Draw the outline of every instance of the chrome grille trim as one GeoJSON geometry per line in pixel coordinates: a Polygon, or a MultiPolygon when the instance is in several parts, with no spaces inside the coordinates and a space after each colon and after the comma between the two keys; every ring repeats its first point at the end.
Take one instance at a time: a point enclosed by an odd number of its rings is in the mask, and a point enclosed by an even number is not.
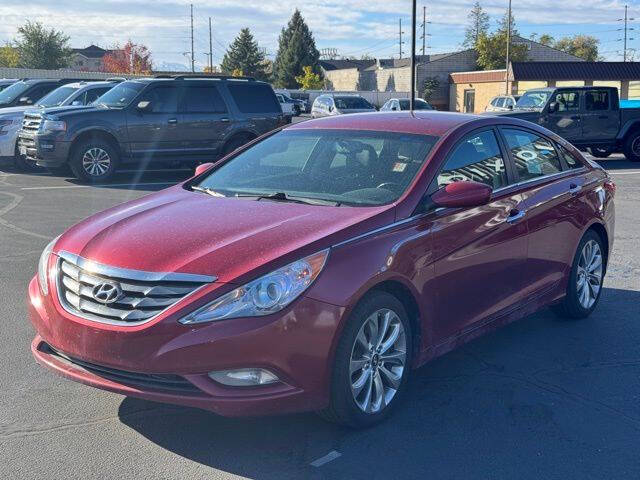
{"type": "Polygon", "coordinates": [[[25,113],[23,118],[22,129],[26,131],[36,132],[39,130],[42,120],[42,115],[38,113],[25,113]]]}
{"type": "Polygon", "coordinates": [[[67,312],[88,320],[115,325],[136,326],[150,321],[178,302],[197,291],[206,285],[216,281],[216,277],[203,275],[177,273],[153,272],[127,269],[100,264],[62,250],[58,254],[57,273],[56,271],[58,296],[62,306],[67,312]],[[93,287],[106,282],[117,283],[123,293],[115,302],[108,304],[96,300],[93,295],[93,287]]]}

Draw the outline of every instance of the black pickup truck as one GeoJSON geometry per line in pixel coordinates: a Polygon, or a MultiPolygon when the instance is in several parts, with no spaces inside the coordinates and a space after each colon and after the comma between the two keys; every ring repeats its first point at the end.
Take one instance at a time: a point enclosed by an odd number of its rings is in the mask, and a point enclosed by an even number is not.
{"type": "Polygon", "coordinates": [[[623,152],[630,161],[640,161],[640,108],[621,108],[617,88],[609,87],[585,86],[532,89],[525,92],[511,111],[493,114],[518,117],[538,124],[560,135],[582,150],[590,150],[594,156],[604,158],[615,152],[623,152]]]}

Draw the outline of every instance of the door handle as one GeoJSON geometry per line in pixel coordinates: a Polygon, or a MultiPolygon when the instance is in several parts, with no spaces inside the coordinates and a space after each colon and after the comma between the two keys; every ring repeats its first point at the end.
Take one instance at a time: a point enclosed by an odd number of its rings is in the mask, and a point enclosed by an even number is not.
{"type": "Polygon", "coordinates": [[[177,124],[178,122],[178,120],[174,118],[172,118],[168,120],[168,124],[177,124]]]}
{"type": "Polygon", "coordinates": [[[574,195],[578,193],[582,190],[582,186],[573,183],[570,185],[569,192],[570,194],[574,195]]]}
{"type": "Polygon", "coordinates": [[[226,123],[230,122],[230,119],[228,118],[221,118],[220,121],[224,123],[226,123]]]}
{"type": "Polygon", "coordinates": [[[510,213],[506,220],[507,223],[512,224],[516,223],[526,216],[526,211],[524,210],[513,209],[510,213]]]}

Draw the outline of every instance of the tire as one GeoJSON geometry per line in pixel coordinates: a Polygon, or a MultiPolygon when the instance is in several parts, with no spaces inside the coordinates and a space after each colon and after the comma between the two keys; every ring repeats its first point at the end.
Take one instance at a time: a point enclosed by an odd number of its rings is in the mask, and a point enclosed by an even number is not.
{"type": "Polygon", "coordinates": [[[577,319],[585,318],[591,314],[598,304],[602,291],[602,286],[606,270],[606,249],[600,236],[594,230],[588,230],[581,240],[575,253],[565,297],[561,303],[552,307],[554,312],[559,316],[564,318],[577,319]],[[595,247],[596,251],[592,260],[590,259],[595,247]],[[591,275],[585,275],[585,271],[591,271],[591,275]]]}
{"type": "Polygon", "coordinates": [[[16,169],[23,172],[32,173],[40,172],[43,170],[42,167],[37,166],[35,161],[29,160],[19,154],[18,150],[16,145],[13,161],[14,165],[16,169]]]}
{"type": "Polygon", "coordinates": [[[301,112],[301,107],[297,104],[293,106],[293,112],[294,116],[300,116],[301,112]]]}
{"type": "Polygon", "coordinates": [[[330,404],[328,408],[317,413],[326,420],[351,427],[360,428],[371,426],[383,420],[391,414],[405,392],[412,361],[412,335],[411,324],[403,304],[395,297],[388,293],[380,291],[374,291],[362,300],[351,314],[343,331],[336,350],[330,388],[330,404]],[[376,330],[380,333],[385,322],[388,326],[381,340],[372,327],[375,323],[380,327],[376,330]],[[369,347],[373,338],[380,342],[383,348],[371,351],[369,347]],[[392,336],[397,335],[396,340],[391,344],[392,336]]]}
{"type": "Polygon", "coordinates": [[[607,158],[613,153],[613,149],[610,147],[590,147],[589,150],[592,156],[596,157],[597,158],[607,158]]]}
{"type": "Polygon", "coordinates": [[[640,129],[628,135],[625,141],[623,148],[623,152],[626,158],[630,161],[636,162],[640,161],[640,129]]]}
{"type": "Polygon", "coordinates": [[[109,142],[100,138],[89,139],[82,142],[74,148],[69,165],[74,175],[84,183],[98,183],[105,182],[112,178],[116,170],[119,163],[119,155],[117,149],[109,142]]]}
{"type": "Polygon", "coordinates": [[[229,142],[225,146],[223,150],[223,157],[231,153],[244,145],[254,139],[247,136],[238,136],[230,139],[229,142]]]}

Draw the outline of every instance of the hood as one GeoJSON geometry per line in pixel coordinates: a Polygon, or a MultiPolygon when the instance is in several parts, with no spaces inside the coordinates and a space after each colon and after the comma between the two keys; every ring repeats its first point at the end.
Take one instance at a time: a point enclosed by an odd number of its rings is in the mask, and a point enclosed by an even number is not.
{"type": "Polygon", "coordinates": [[[536,124],[540,116],[540,110],[515,109],[510,111],[498,112],[486,112],[487,115],[503,116],[522,119],[529,121],[536,124]]]}
{"type": "Polygon", "coordinates": [[[0,117],[8,116],[12,117],[16,117],[22,115],[26,110],[34,108],[31,106],[18,106],[16,107],[12,107],[0,108],[0,117]]]}
{"type": "Polygon", "coordinates": [[[102,112],[106,110],[105,108],[88,105],[84,106],[73,106],[70,105],[66,106],[51,107],[38,110],[39,109],[34,109],[35,111],[39,111],[44,114],[50,115],[54,115],[59,118],[62,118],[66,116],[80,112],[84,112],[89,111],[91,112],[100,111],[102,112]]]}
{"type": "MultiPolygon", "coordinates": [[[[116,207],[88,218],[67,231],[56,244],[55,251],[65,250],[96,262],[117,267],[157,272],[181,272],[216,276],[220,282],[230,282],[274,260],[308,246],[316,251],[331,245],[327,242],[344,239],[344,235],[354,235],[393,221],[394,209],[388,206],[372,208],[316,206],[290,203],[230,198],[219,198],[184,190],[180,185],[116,207]]],[[[314,253],[307,248],[304,255],[314,253]]]]}
{"type": "Polygon", "coordinates": [[[342,113],[349,113],[347,114],[356,113],[374,112],[377,110],[370,108],[365,108],[361,109],[335,109],[338,111],[342,113]]]}

